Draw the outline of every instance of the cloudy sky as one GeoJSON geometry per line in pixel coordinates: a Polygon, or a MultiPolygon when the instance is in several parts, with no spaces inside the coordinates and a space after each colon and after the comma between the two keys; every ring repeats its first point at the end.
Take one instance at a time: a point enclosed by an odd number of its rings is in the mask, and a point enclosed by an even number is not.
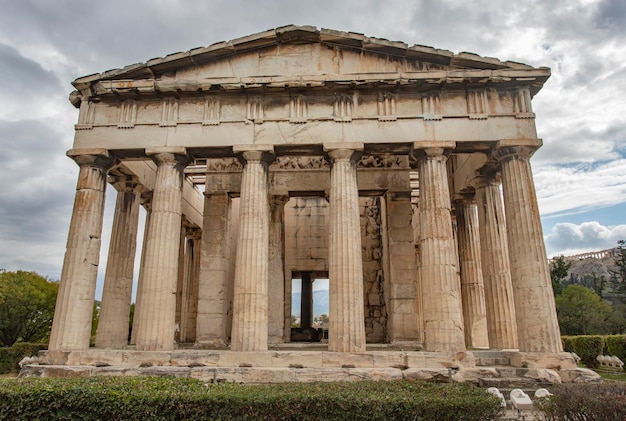
{"type": "MultiPolygon", "coordinates": [[[[0,219],[0,268],[34,270],[53,279],[59,279],[76,183],[77,167],[64,153],[71,147],[78,112],[67,101],[72,81],[78,77],[290,24],[306,25],[357,32],[372,36],[437,47],[457,53],[463,51],[552,68],[552,77],[533,101],[537,127],[545,145],[532,160],[549,256],[609,248],[626,237],[626,2],[622,0],[544,0],[540,1],[480,0],[319,0],[315,1],[281,0],[262,1],[242,0],[124,0],[89,1],[85,0],[0,0],[0,219]]],[[[114,195],[108,195],[105,229],[110,226],[114,195]]],[[[105,262],[108,234],[104,235],[102,266],[105,262]]]]}

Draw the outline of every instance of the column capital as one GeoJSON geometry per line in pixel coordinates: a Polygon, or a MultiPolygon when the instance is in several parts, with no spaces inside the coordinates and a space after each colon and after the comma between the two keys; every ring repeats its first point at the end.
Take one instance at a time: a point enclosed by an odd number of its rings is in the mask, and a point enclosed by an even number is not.
{"type": "Polygon", "coordinates": [[[393,201],[410,201],[411,199],[411,191],[397,190],[388,190],[386,194],[387,199],[393,201]]]}
{"type": "Polygon", "coordinates": [[[185,228],[185,236],[192,239],[196,240],[200,240],[202,236],[202,231],[200,228],[193,226],[189,226],[187,225],[183,228],[185,228]]]}
{"type": "Polygon", "coordinates": [[[71,149],[66,152],[66,155],[75,161],[80,166],[92,166],[101,168],[107,170],[113,166],[116,162],[116,158],[110,155],[108,150],[104,148],[87,148],[85,149],[71,149]]]}
{"type": "Polygon", "coordinates": [[[274,160],[274,147],[271,145],[257,145],[252,144],[248,145],[233,145],[233,153],[235,153],[243,164],[253,161],[265,163],[268,163],[274,160]]]}
{"type": "Polygon", "coordinates": [[[498,141],[492,153],[492,157],[499,163],[513,159],[529,159],[538,148],[542,146],[542,142],[541,139],[507,139],[498,141]]]}
{"type": "Polygon", "coordinates": [[[361,157],[364,148],[364,144],[360,142],[344,142],[342,143],[328,143],[323,145],[324,152],[326,153],[331,163],[337,161],[350,161],[356,163],[361,157]]]}
{"type": "Polygon", "coordinates": [[[180,165],[184,167],[190,162],[190,158],[185,147],[160,147],[156,148],[150,148],[145,150],[146,155],[150,157],[157,165],[170,164],[180,165]]]}
{"type": "Polygon", "coordinates": [[[499,168],[497,162],[492,159],[488,161],[480,168],[475,172],[475,177],[468,184],[475,189],[485,187],[491,185],[500,185],[501,179],[499,168]]]}
{"type": "Polygon", "coordinates": [[[140,205],[142,205],[146,211],[151,211],[152,206],[153,192],[152,190],[146,190],[141,193],[140,198],[140,205]]]}
{"type": "Polygon", "coordinates": [[[283,206],[289,201],[290,197],[288,194],[273,194],[270,192],[269,200],[271,206],[283,206]]]}
{"type": "Polygon", "coordinates": [[[452,203],[455,208],[459,205],[470,205],[475,204],[475,191],[473,187],[458,193],[455,193],[452,197],[452,203]]]}
{"type": "Polygon", "coordinates": [[[144,186],[140,184],[137,176],[131,175],[122,174],[120,175],[109,175],[108,182],[119,192],[131,192],[136,190],[143,193],[144,186]]]}
{"type": "Polygon", "coordinates": [[[449,156],[452,151],[456,148],[456,141],[417,141],[413,142],[412,149],[412,155],[417,159],[426,157],[449,156]]]}

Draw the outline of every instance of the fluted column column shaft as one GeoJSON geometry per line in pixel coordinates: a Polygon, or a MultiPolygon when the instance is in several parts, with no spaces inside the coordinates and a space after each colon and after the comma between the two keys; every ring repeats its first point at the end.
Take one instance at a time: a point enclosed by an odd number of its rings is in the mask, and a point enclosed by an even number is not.
{"type": "Polygon", "coordinates": [[[115,180],[114,185],[118,190],[104,284],[101,307],[95,343],[96,347],[105,348],[121,348],[126,346],[128,342],[128,328],[131,300],[138,225],[139,205],[139,190],[136,178],[120,176],[115,180]]]}
{"type": "Polygon", "coordinates": [[[268,269],[269,247],[269,223],[268,170],[267,163],[269,153],[261,151],[243,151],[242,156],[245,161],[241,182],[240,211],[234,284],[233,319],[231,339],[231,351],[266,351],[268,347],[268,269]]]}
{"type": "Polygon", "coordinates": [[[356,352],[365,351],[366,343],[365,339],[362,256],[358,189],[356,174],[356,163],[360,157],[360,151],[353,149],[331,149],[325,147],[331,160],[331,181],[329,199],[330,210],[329,279],[329,352],[356,352]]]}
{"type": "Polygon", "coordinates": [[[150,224],[150,220],[152,209],[152,202],[153,192],[151,191],[144,194],[141,198],[141,204],[145,207],[146,213],[144,223],[144,229],[142,243],[142,252],[140,261],[136,295],[135,310],[133,316],[132,326],[131,331],[130,344],[133,345],[136,343],[136,333],[138,329],[140,316],[137,309],[141,307],[141,301],[144,294],[145,265],[145,257],[146,245],[148,237],[148,231],[150,224]]]}
{"type": "Polygon", "coordinates": [[[176,301],[176,289],[178,278],[178,271],[180,240],[182,207],[182,191],[183,171],[188,159],[183,149],[174,151],[146,151],[157,164],[157,170],[152,203],[152,211],[149,222],[143,268],[144,273],[141,303],[136,309],[138,319],[138,329],[135,337],[137,350],[171,350],[174,346],[176,301]]]}
{"type": "Polygon", "coordinates": [[[495,152],[501,163],[504,202],[507,218],[507,231],[517,319],[520,352],[562,352],[562,346],[549,270],[532,173],[529,160],[532,152],[525,147],[504,147],[495,152]]]}
{"type": "Polygon", "coordinates": [[[475,348],[489,348],[485,302],[482,267],[480,257],[480,249],[478,219],[476,206],[466,199],[456,203],[456,213],[460,271],[461,289],[465,337],[466,345],[475,348]]]}
{"type": "Polygon", "coordinates": [[[190,227],[185,227],[185,244],[184,251],[183,280],[181,288],[180,318],[179,327],[180,327],[179,338],[179,342],[191,342],[195,341],[196,335],[196,327],[198,296],[198,281],[199,259],[200,237],[199,229],[190,227]]]}
{"type": "Polygon", "coordinates": [[[485,291],[485,297],[489,343],[491,348],[500,349],[518,349],[517,325],[516,320],[508,250],[506,230],[499,183],[492,178],[484,178],[478,184],[475,195],[478,206],[481,258],[485,291]]]}
{"type": "Polygon", "coordinates": [[[101,241],[107,171],[113,162],[104,149],[95,154],[78,155],[78,151],[67,152],[80,166],[73,211],[66,248],[49,345],[50,351],[88,349],[90,340],[92,316],[101,241]]]}
{"type": "Polygon", "coordinates": [[[465,351],[460,286],[451,218],[451,208],[446,165],[447,159],[444,148],[427,148],[417,152],[420,187],[419,209],[420,215],[420,234],[422,298],[424,321],[425,351],[465,351]]]}

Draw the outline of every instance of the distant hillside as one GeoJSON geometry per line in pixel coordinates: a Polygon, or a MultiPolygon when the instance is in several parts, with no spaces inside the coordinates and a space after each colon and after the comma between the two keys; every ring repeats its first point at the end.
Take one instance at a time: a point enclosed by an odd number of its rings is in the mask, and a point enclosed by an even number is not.
{"type": "Polygon", "coordinates": [[[611,271],[616,270],[615,259],[618,253],[618,248],[615,248],[596,252],[585,253],[572,256],[564,256],[565,260],[572,263],[569,279],[565,281],[564,286],[571,284],[577,284],[585,286],[597,292],[602,292],[602,297],[612,301],[614,297],[613,292],[612,275],[611,271]]]}

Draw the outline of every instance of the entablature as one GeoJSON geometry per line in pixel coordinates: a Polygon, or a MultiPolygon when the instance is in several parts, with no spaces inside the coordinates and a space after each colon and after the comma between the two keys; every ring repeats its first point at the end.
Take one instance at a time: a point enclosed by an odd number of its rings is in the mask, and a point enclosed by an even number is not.
{"type": "Polygon", "coordinates": [[[79,118],[76,130],[111,127],[121,129],[134,129],[141,126],[175,127],[182,125],[217,126],[225,124],[241,124],[288,123],[294,125],[316,125],[322,122],[349,123],[359,120],[371,120],[390,125],[399,120],[414,120],[435,121],[445,119],[485,120],[490,118],[511,117],[518,119],[532,119],[531,91],[528,86],[497,87],[468,85],[461,83],[439,86],[435,80],[430,87],[419,86],[387,85],[376,83],[304,89],[295,87],[283,89],[266,89],[163,94],[139,94],[130,90],[122,94],[106,95],[81,103],[79,118]]]}

